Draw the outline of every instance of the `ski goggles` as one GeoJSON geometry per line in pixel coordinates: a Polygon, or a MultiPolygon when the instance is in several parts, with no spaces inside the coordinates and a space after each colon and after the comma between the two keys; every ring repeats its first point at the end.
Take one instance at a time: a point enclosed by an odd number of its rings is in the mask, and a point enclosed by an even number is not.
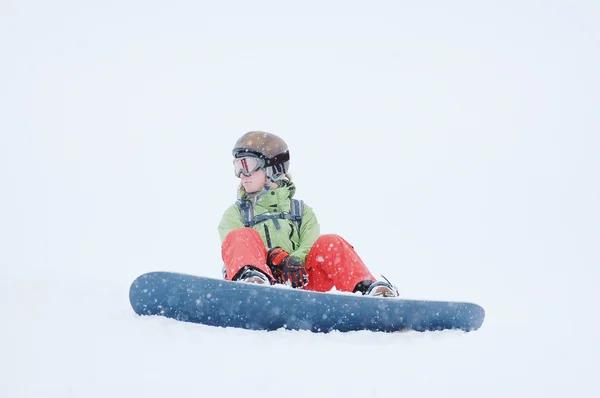
{"type": "Polygon", "coordinates": [[[263,159],[257,157],[251,156],[244,156],[246,157],[237,158],[233,160],[234,170],[235,175],[239,178],[243,174],[248,177],[252,175],[256,171],[264,167],[265,163],[263,159]]]}

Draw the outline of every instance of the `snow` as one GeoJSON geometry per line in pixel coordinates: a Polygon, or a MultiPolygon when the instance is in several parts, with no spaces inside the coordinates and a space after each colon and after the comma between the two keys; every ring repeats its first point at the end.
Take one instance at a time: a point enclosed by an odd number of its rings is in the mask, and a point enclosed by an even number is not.
{"type": "Polygon", "coordinates": [[[430,2],[418,5],[401,2],[281,2],[56,1],[0,2],[0,304],[0,397],[162,397],[166,396],[409,397],[595,397],[600,395],[595,378],[600,351],[599,288],[600,189],[598,185],[600,60],[598,53],[600,6],[594,2],[430,2]],[[130,281],[146,271],[165,270],[220,277],[221,266],[217,225],[223,211],[234,201],[237,184],[229,159],[231,147],[242,133],[256,128],[279,134],[289,143],[298,195],[314,208],[324,232],[345,236],[375,273],[391,279],[404,297],[472,301],[486,308],[486,319],[480,331],[388,334],[362,333],[258,332],[208,327],[134,315],[128,303],[130,281]]]}

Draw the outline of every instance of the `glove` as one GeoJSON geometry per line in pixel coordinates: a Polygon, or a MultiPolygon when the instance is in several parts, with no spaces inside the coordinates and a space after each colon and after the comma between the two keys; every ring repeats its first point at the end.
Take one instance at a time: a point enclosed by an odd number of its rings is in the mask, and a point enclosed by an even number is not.
{"type": "Polygon", "coordinates": [[[286,251],[279,247],[275,247],[268,251],[267,258],[267,263],[275,279],[278,283],[285,284],[288,280],[293,288],[297,288],[305,286],[308,282],[308,277],[304,266],[296,259],[290,256],[286,251]]]}

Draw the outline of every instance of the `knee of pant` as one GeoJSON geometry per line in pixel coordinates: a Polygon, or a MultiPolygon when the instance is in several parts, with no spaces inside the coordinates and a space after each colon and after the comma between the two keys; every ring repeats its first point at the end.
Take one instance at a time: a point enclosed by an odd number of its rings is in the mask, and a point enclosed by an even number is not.
{"type": "Polygon", "coordinates": [[[334,245],[342,243],[346,243],[346,242],[340,235],[334,234],[324,234],[319,237],[315,243],[316,244],[330,245],[334,245]]]}
{"type": "Polygon", "coordinates": [[[243,228],[238,228],[233,230],[228,233],[225,239],[226,241],[234,239],[238,239],[238,238],[251,236],[256,234],[260,239],[260,234],[255,230],[253,228],[247,227],[241,227],[243,228]]]}

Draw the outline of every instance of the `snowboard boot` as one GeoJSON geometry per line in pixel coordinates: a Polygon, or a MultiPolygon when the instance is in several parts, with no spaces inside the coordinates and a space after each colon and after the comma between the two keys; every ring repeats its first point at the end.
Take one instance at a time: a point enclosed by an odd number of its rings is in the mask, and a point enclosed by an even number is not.
{"type": "Polygon", "coordinates": [[[399,295],[397,288],[390,283],[384,276],[385,281],[376,281],[366,280],[359,283],[355,286],[354,292],[361,292],[363,295],[377,297],[398,297],[399,295]]]}
{"type": "Polygon", "coordinates": [[[365,295],[369,296],[378,297],[398,297],[399,293],[396,287],[392,285],[387,281],[377,281],[372,283],[366,291],[365,295]]]}
{"type": "Polygon", "coordinates": [[[262,272],[250,267],[245,267],[238,277],[234,280],[236,281],[250,283],[271,285],[269,278],[262,272]]]}

